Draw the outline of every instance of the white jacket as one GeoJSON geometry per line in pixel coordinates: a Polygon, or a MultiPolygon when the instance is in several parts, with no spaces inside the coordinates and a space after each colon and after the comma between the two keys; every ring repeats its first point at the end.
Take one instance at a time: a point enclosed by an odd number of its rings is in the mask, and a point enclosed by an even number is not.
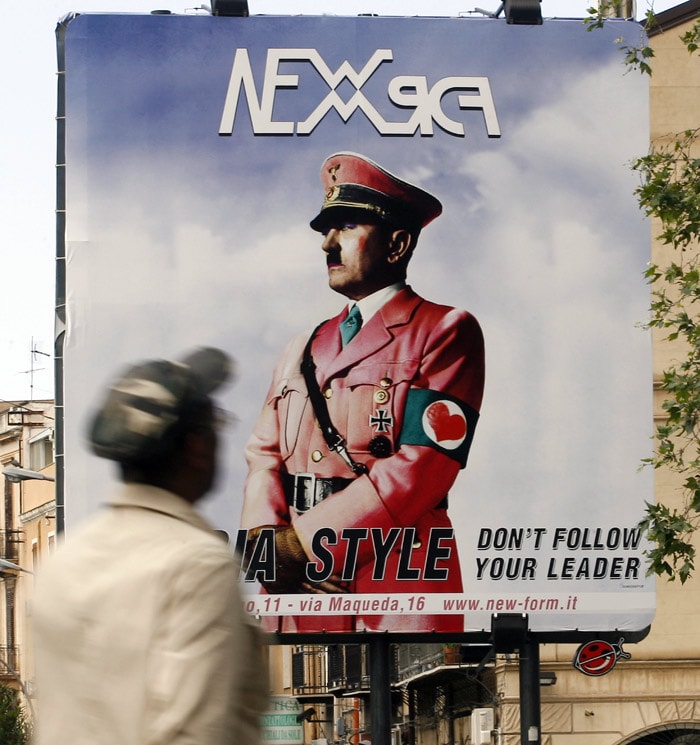
{"type": "Polygon", "coordinates": [[[38,694],[37,745],[252,745],[259,742],[258,718],[267,703],[268,688],[258,631],[244,611],[238,589],[238,565],[231,551],[188,502],[166,491],[138,484],[128,484],[101,513],[67,539],[39,574],[33,608],[38,694]]]}

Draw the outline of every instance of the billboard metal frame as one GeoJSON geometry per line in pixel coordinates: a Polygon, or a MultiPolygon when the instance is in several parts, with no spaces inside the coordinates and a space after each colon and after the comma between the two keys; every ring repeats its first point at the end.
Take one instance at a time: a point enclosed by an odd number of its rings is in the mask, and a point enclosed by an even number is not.
{"type": "MultiPolygon", "coordinates": [[[[69,25],[78,15],[70,14],[60,22],[57,31],[58,62],[59,66],[57,116],[57,197],[56,252],[56,318],[55,361],[57,429],[56,438],[57,498],[57,530],[63,532],[65,525],[65,395],[64,347],[66,339],[66,208],[66,102],[65,37],[69,25]]],[[[374,635],[371,631],[356,632],[273,633],[269,635],[269,642],[283,644],[300,643],[355,643],[366,638],[371,645],[374,635]]],[[[483,630],[443,634],[439,632],[388,632],[388,638],[394,643],[424,641],[428,642],[443,639],[456,640],[466,644],[488,643],[492,642],[492,632],[483,630]]],[[[528,639],[541,643],[577,642],[597,638],[616,641],[622,632],[618,629],[582,630],[567,629],[559,631],[528,631],[528,639]]],[[[623,631],[627,642],[639,641],[647,636],[650,626],[639,629],[623,631]]]]}

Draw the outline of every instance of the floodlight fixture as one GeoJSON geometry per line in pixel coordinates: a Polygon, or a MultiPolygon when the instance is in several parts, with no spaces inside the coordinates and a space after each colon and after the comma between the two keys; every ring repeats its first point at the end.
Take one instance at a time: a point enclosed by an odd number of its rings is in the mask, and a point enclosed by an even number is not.
{"type": "Polygon", "coordinates": [[[316,712],[314,708],[309,707],[302,712],[297,715],[296,718],[297,723],[301,723],[304,721],[312,721],[312,717],[316,716],[316,712]]]}
{"type": "Polygon", "coordinates": [[[504,5],[506,21],[510,24],[531,25],[541,25],[543,22],[541,8],[541,0],[505,0],[504,5]]]}
{"type": "Polygon", "coordinates": [[[245,17],[249,16],[248,0],[212,0],[212,15],[216,16],[239,17],[245,17]]]}
{"type": "Polygon", "coordinates": [[[528,618],[527,614],[493,614],[492,619],[491,636],[490,641],[493,646],[496,653],[511,653],[522,648],[527,639],[528,633],[528,618]]]}

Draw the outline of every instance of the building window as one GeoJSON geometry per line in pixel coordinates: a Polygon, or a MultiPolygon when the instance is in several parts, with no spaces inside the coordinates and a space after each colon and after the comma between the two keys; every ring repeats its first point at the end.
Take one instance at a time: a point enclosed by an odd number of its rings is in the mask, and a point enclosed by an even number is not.
{"type": "Polygon", "coordinates": [[[38,540],[34,539],[31,544],[32,566],[32,571],[36,572],[39,568],[40,560],[40,555],[39,544],[38,540]]]}
{"type": "Polygon", "coordinates": [[[29,443],[29,451],[30,469],[38,471],[54,462],[54,456],[53,441],[47,436],[29,443]]]}

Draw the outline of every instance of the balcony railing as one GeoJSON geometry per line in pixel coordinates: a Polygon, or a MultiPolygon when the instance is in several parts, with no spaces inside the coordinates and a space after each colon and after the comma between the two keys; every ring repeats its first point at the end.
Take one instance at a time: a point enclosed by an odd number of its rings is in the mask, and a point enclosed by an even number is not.
{"type": "MultiPolygon", "coordinates": [[[[292,655],[292,686],[296,695],[330,693],[337,695],[356,695],[370,691],[370,675],[369,654],[365,644],[330,644],[325,646],[317,645],[298,645],[292,655]]],[[[463,656],[463,650],[460,644],[409,644],[393,645],[390,678],[393,685],[400,686],[420,677],[436,672],[453,669],[469,663],[463,656]]]]}
{"type": "Polygon", "coordinates": [[[11,679],[16,680],[18,675],[19,655],[19,651],[17,646],[0,646],[0,679],[5,680],[11,679]]]}
{"type": "Polygon", "coordinates": [[[369,690],[369,662],[367,652],[362,644],[352,644],[342,645],[332,644],[327,646],[301,645],[295,649],[292,655],[292,684],[296,695],[345,692],[355,694],[369,690]]]}
{"type": "Polygon", "coordinates": [[[432,643],[434,644],[411,644],[401,645],[398,651],[397,679],[401,681],[445,664],[445,645],[432,643]]]}
{"type": "Polygon", "coordinates": [[[296,696],[326,694],[328,690],[327,685],[328,684],[326,650],[325,646],[309,645],[304,645],[296,648],[292,655],[292,687],[296,696]]]}
{"type": "Polygon", "coordinates": [[[0,558],[15,562],[19,559],[19,547],[24,539],[24,532],[20,530],[0,530],[0,558]]]}

